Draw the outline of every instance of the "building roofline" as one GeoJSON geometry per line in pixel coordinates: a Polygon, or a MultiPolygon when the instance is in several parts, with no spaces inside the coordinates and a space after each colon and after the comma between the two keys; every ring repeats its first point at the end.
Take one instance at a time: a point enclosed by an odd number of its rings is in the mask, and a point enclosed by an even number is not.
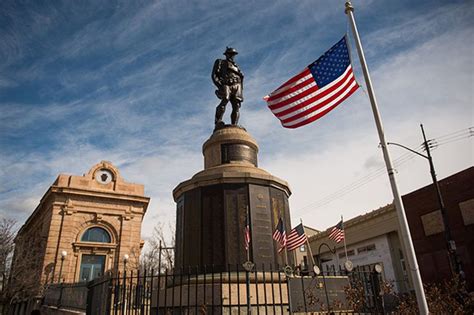
{"type": "Polygon", "coordinates": [[[60,174],[54,182],[55,184],[49,187],[38,203],[34,210],[26,220],[24,224],[19,229],[15,238],[15,240],[19,236],[26,226],[36,217],[48,198],[54,193],[62,194],[77,195],[87,195],[94,194],[94,197],[99,198],[107,199],[130,200],[136,199],[134,201],[145,204],[144,211],[146,212],[149,204],[150,198],[145,196],[124,194],[111,191],[106,191],[89,189],[87,190],[78,188],[70,187],[59,186],[55,185],[62,174],[60,174]],[[122,196],[125,198],[120,198],[122,196]]]}
{"type": "MultiPolygon", "coordinates": [[[[473,173],[474,175],[474,166],[472,166],[465,169],[450,175],[440,180],[438,180],[438,185],[442,186],[446,184],[455,178],[459,176],[464,174],[473,173]]],[[[419,193],[420,191],[425,189],[433,185],[432,183],[427,185],[426,185],[408,193],[402,196],[402,198],[411,196],[411,195],[419,193]]]]}
{"type": "MultiPolygon", "coordinates": [[[[349,221],[344,221],[344,229],[346,229],[366,220],[380,216],[386,214],[387,212],[394,211],[395,209],[393,203],[392,204],[388,204],[379,208],[364,214],[360,215],[348,220],[349,221]]],[[[309,241],[310,241],[321,238],[328,235],[333,226],[332,226],[321,232],[319,233],[308,237],[309,241]]]]}
{"type": "MultiPolygon", "coordinates": [[[[372,218],[382,215],[390,211],[395,211],[394,203],[391,203],[361,215],[359,215],[349,220],[344,222],[344,229],[348,228],[366,220],[372,218]]],[[[463,174],[474,173],[474,166],[465,169],[448,176],[438,181],[441,186],[442,185],[446,184],[455,178],[463,174]]],[[[317,234],[308,237],[309,241],[315,240],[328,235],[333,226],[332,226],[317,234]]],[[[402,196],[402,198],[407,197],[420,192],[422,190],[432,185],[433,184],[429,184],[408,193],[402,196]]]]}

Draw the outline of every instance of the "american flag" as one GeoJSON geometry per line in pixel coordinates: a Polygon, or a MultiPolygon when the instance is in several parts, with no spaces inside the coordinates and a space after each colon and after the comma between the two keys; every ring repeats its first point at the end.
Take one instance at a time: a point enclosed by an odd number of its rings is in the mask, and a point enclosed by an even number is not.
{"type": "Polygon", "coordinates": [[[244,233],[244,239],[245,247],[246,251],[248,251],[250,247],[251,236],[250,235],[250,228],[249,223],[248,216],[247,214],[246,219],[244,233]]]}
{"type": "Polygon", "coordinates": [[[288,235],[287,250],[289,251],[293,250],[299,247],[305,243],[306,243],[307,239],[307,237],[305,233],[304,228],[302,223],[300,223],[300,224],[291,230],[289,236],[288,235]]]}
{"type": "Polygon", "coordinates": [[[351,66],[346,35],[341,40],[327,51],[318,59],[307,67],[300,73],[289,80],[264,98],[273,114],[281,121],[283,127],[290,128],[296,128],[312,122],[323,116],[333,109],[357,90],[359,86],[356,81],[351,66]]]}
{"type": "Polygon", "coordinates": [[[275,230],[273,234],[273,239],[277,241],[280,245],[280,249],[277,251],[280,252],[286,247],[287,242],[287,238],[285,228],[283,222],[281,218],[279,218],[279,220],[275,230]]]}
{"type": "Polygon", "coordinates": [[[342,220],[334,227],[333,227],[329,235],[329,239],[333,240],[337,243],[342,242],[340,241],[344,240],[344,231],[343,222],[342,220]]]}

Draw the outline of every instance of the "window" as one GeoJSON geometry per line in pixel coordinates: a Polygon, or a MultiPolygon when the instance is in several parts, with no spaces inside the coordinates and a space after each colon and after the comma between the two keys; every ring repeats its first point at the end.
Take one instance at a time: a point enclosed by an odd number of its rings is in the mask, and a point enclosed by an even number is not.
{"type": "Polygon", "coordinates": [[[109,234],[105,229],[98,227],[93,227],[86,230],[86,231],[82,236],[81,241],[84,242],[94,242],[107,243],[111,243],[111,239],[109,234]]]}
{"type": "Polygon", "coordinates": [[[305,245],[301,245],[300,248],[300,252],[305,252],[305,245]]]}
{"type": "MultiPolygon", "coordinates": [[[[348,251],[347,252],[347,256],[351,256],[355,255],[355,251],[354,250],[350,250],[348,251]]],[[[345,257],[345,252],[341,252],[343,253],[339,253],[339,258],[345,258],[346,256],[345,257]]]]}
{"type": "Polygon", "coordinates": [[[82,255],[82,258],[80,272],[80,281],[90,281],[103,275],[104,271],[106,256],[102,255],[82,255]]]}
{"type": "Polygon", "coordinates": [[[376,248],[375,244],[369,244],[371,245],[364,246],[357,249],[358,254],[359,254],[375,250],[376,248]]]}

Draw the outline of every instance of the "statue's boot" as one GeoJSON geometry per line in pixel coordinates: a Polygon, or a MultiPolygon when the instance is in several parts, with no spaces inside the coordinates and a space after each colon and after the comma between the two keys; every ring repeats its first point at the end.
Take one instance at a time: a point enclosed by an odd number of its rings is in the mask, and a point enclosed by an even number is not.
{"type": "Polygon", "coordinates": [[[231,121],[232,125],[237,125],[240,117],[240,106],[241,106],[240,102],[236,101],[234,101],[233,103],[232,101],[232,106],[231,121]]]}
{"type": "Polygon", "coordinates": [[[215,121],[216,126],[219,122],[222,122],[222,119],[225,112],[225,104],[220,103],[216,108],[215,121]]]}
{"type": "Polygon", "coordinates": [[[238,122],[240,117],[240,113],[238,107],[237,109],[233,109],[232,113],[231,114],[231,124],[234,125],[238,125],[238,122]]]}

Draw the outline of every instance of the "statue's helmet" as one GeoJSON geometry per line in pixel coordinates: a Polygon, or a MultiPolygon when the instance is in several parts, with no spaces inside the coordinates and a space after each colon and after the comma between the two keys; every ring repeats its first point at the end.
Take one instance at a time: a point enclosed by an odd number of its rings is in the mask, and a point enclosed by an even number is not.
{"type": "Polygon", "coordinates": [[[224,55],[236,55],[238,54],[237,50],[231,47],[226,47],[226,52],[225,50],[224,55]]]}

